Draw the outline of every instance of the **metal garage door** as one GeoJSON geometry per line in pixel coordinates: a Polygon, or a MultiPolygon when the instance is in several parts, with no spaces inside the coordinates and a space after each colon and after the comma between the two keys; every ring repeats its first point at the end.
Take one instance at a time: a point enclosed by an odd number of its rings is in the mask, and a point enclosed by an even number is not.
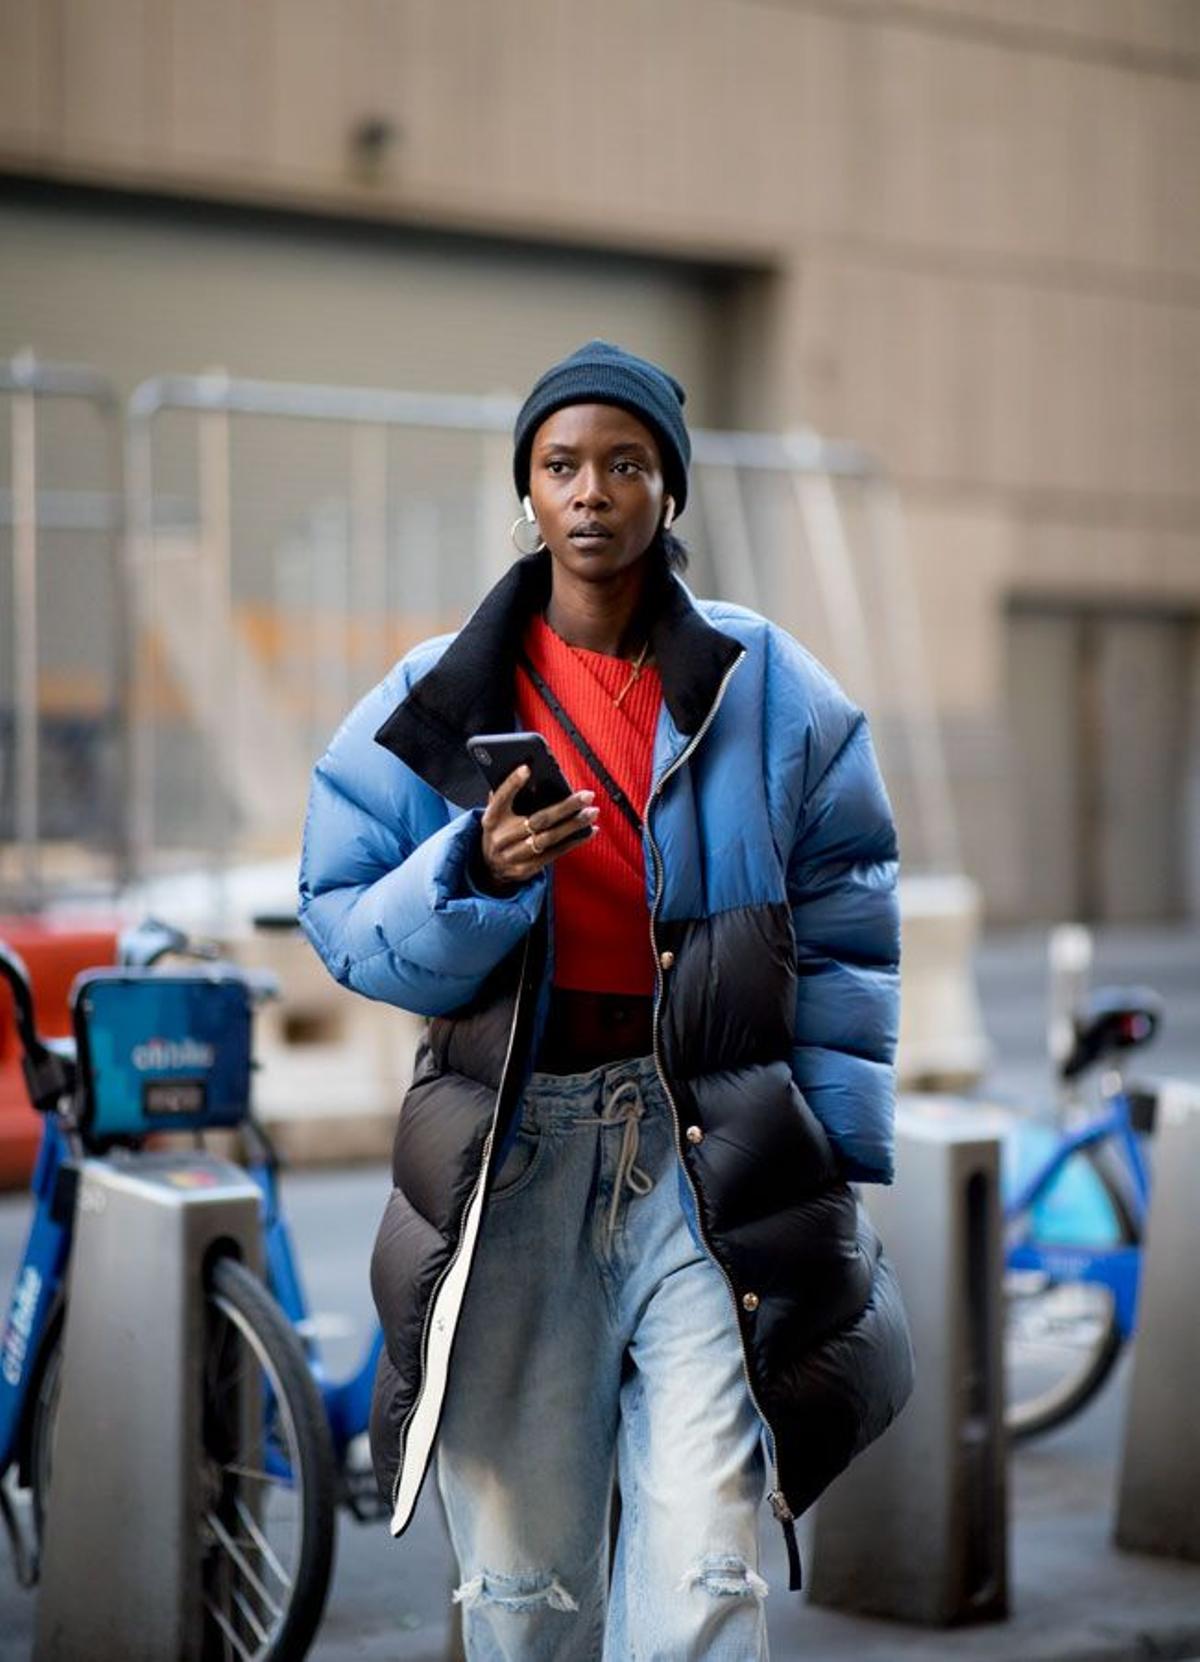
{"type": "Polygon", "coordinates": [[[1186,910],[1190,763],[1198,742],[1190,690],[1197,628],[1189,618],[1030,606],[1011,614],[1009,638],[1009,705],[1029,916],[1118,922],[1174,919],[1186,910]]]}
{"type": "Polygon", "coordinates": [[[575,253],[231,211],[71,195],[0,198],[0,357],[31,345],[40,357],[87,362],[111,374],[123,391],[152,373],[201,372],[217,364],[236,375],[469,393],[522,391],[545,364],[593,335],[605,335],[668,364],[689,389],[689,415],[698,424],[723,425],[730,277],[709,270],[590,252],[575,253]]]}

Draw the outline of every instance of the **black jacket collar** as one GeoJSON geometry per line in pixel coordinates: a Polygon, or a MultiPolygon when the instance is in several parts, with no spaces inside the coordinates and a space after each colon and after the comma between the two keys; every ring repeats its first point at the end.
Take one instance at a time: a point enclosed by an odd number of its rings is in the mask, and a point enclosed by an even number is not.
{"type": "MultiPolygon", "coordinates": [[[[376,739],[450,800],[468,807],[486,802],[487,788],[464,745],[473,734],[514,730],[513,691],[516,655],[528,618],[545,607],[550,591],[550,556],[543,552],[519,559],[486,596],[432,669],[421,678],[378,730],[376,739]]],[[[696,733],[710,710],[725,672],[741,650],[740,643],[709,625],[674,575],[661,578],[648,602],[654,608],[649,637],[662,682],[664,700],[677,728],[687,736],[696,733]]]]}

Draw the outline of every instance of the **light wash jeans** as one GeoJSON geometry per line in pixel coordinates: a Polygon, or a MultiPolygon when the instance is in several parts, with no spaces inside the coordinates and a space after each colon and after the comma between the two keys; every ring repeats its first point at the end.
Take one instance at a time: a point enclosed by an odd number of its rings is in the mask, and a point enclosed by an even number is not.
{"type": "Polygon", "coordinates": [[[762,1582],[757,1572],[757,1511],[765,1485],[761,1425],[748,1394],[730,1293],[719,1272],[692,1238],[681,1207],[671,1115],[650,1057],[567,1076],[534,1074],[524,1098],[519,1134],[488,1203],[456,1340],[439,1444],[438,1475],[462,1579],[458,1592],[469,1662],[762,1662],[767,1655],[762,1582]],[[621,1517],[609,1588],[609,1520],[614,1471],[620,1481],[621,1517]]]}

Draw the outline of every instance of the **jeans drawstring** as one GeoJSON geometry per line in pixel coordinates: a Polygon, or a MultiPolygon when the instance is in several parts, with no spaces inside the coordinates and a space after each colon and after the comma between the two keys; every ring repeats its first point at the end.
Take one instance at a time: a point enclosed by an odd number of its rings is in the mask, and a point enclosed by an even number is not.
{"type": "Polygon", "coordinates": [[[646,1112],[637,1083],[632,1080],[624,1080],[606,1101],[601,1115],[584,1119],[582,1123],[605,1127],[623,1125],[622,1139],[613,1185],[613,1191],[605,1226],[605,1244],[610,1249],[615,1236],[622,1190],[627,1188],[634,1196],[646,1196],[654,1189],[654,1180],[636,1163],[640,1141],[639,1122],[646,1112]]]}

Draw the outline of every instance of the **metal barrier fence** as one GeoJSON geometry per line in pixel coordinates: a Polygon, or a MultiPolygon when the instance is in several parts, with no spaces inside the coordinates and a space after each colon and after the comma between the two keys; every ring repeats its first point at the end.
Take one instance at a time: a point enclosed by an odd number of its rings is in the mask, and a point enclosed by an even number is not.
{"type": "Polygon", "coordinates": [[[59,875],[75,886],[118,885],[129,874],[126,829],[128,703],[125,594],[121,553],[123,537],[122,410],[112,383],[89,367],[39,363],[28,351],[0,366],[0,408],[8,417],[7,481],[0,480],[0,562],[0,895],[35,904],[59,875]],[[74,593],[92,648],[60,629],[56,591],[74,593]]]}
{"type": "MultiPolygon", "coordinates": [[[[113,873],[147,879],[183,871],[212,873],[215,914],[232,864],[294,853],[310,765],[349,706],[418,638],[455,627],[511,558],[510,432],[516,406],[508,400],[252,381],[217,374],[152,378],[127,401],[123,466],[127,563],[107,658],[121,666],[114,724],[122,741],[113,873]]],[[[779,435],[696,431],[690,508],[681,528],[692,558],[688,579],[695,591],[744,603],[782,622],[824,660],[871,715],[911,870],[954,871],[959,865],[956,830],[896,491],[863,450],[806,433],[779,435]]],[[[40,815],[36,755],[54,726],[38,695],[37,570],[54,500],[37,486],[36,442],[27,404],[32,396],[92,397],[108,416],[118,409],[110,387],[90,372],[36,367],[37,394],[28,387],[30,369],[12,365],[0,385],[14,408],[14,573],[18,578],[14,801],[19,807],[20,865],[0,886],[27,894],[70,879],[70,862],[40,815]]],[[[64,614],[81,605],[68,584],[43,597],[64,614]]],[[[121,521],[115,512],[105,521],[115,547],[121,521]]]]}

